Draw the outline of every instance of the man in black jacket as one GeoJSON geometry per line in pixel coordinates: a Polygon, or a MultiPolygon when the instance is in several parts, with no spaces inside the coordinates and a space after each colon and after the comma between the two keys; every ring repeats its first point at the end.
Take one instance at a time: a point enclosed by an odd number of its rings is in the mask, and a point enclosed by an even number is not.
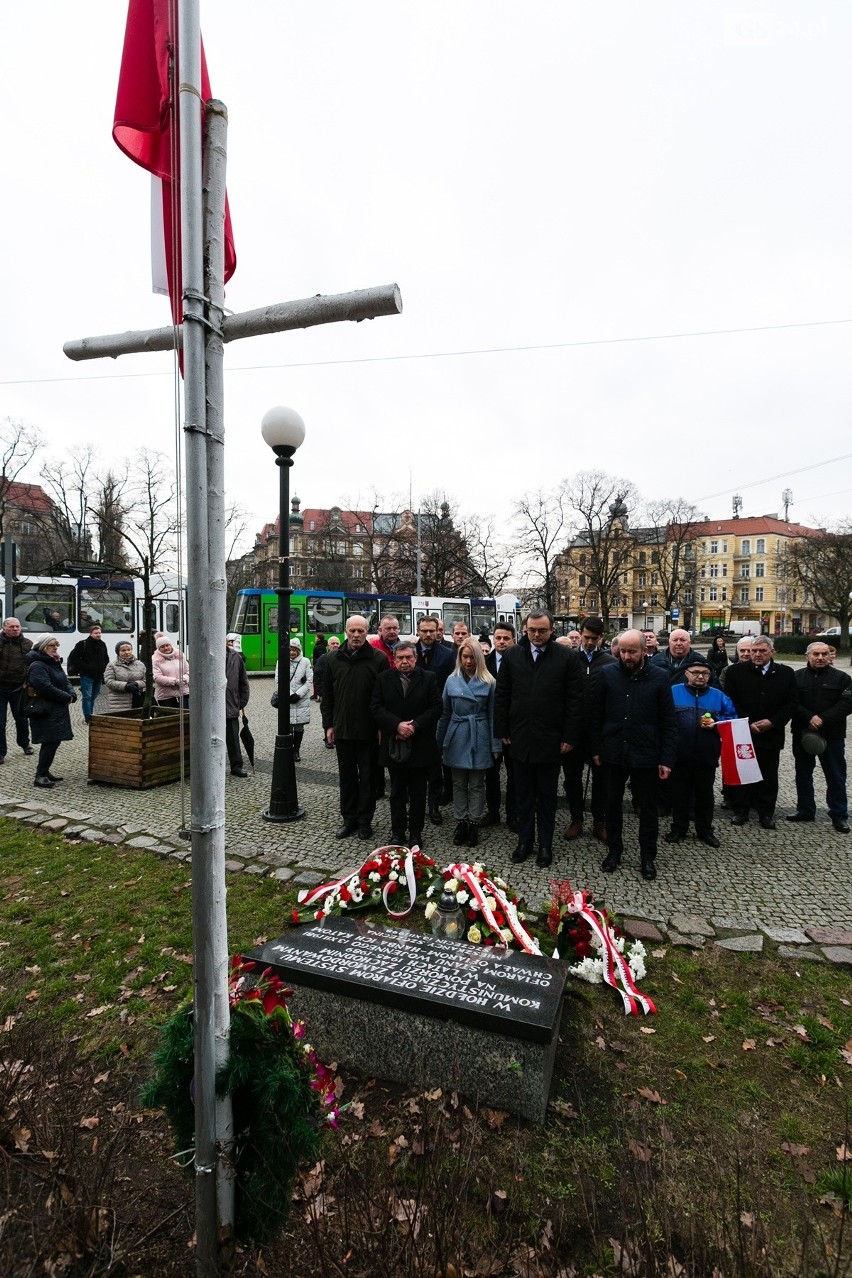
{"type": "Polygon", "coordinates": [[[581,673],[577,651],[557,644],[553,636],[553,617],[543,609],[529,614],[524,640],[507,651],[501,663],[496,689],[494,726],[495,736],[511,747],[516,792],[519,840],[511,861],[521,863],[530,855],[538,828],[537,866],[544,869],[551,864],[559,776],[562,758],[580,741],[581,673]]]}
{"type": "Polygon", "coordinates": [[[70,652],[67,665],[67,674],[80,676],[82,705],[85,722],[89,723],[94,711],[94,705],[103,685],[103,676],[110,659],[107,647],[103,641],[100,624],[94,623],[85,639],[79,641],[70,652]]]}
{"type": "Polygon", "coordinates": [[[435,731],[441,712],[441,697],[436,676],[432,673],[418,668],[415,644],[408,640],[400,640],[395,649],[395,669],[382,671],[376,679],[371,698],[371,713],[380,731],[379,764],[388,767],[390,783],[391,842],[403,846],[422,847],[428,780],[440,756],[435,731]]]}
{"type": "Polygon", "coordinates": [[[644,636],[637,630],[628,630],[619,635],[618,660],[602,669],[592,690],[591,723],[591,747],[594,765],[604,768],[607,790],[606,824],[608,853],[601,866],[606,873],[618,869],[623,853],[623,795],[629,779],[634,800],[639,802],[639,840],[642,878],[650,881],[656,878],[656,858],[659,829],[658,806],[658,784],[669,776],[677,754],[677,726],[668,673],[645,657],[644,636]]]}
{"type": "Polygon", "coordinates": [[[762,773],[762,781],[747,786],[731,787],[730,798],[734,806],[733,826],[747,825],[750,805],[756,806],[761,827],[767,830],[777,829],[774,815],[778,792],[778,774],[781,750],[784,744],[785,726],[793,718],[798,702],[798,697],[794,672],[789,666],[777,664],[773,658],[774,643],[768,635],[754,637],[751,649],[751,660],[728,668],[724,690],[733,702],[740,717],[748,718],[756,757],[762,773]]]}
{"type": "Polygon", "coordinates": [[[7,712],[11,710],[15,725],[17,743],[26,755],[34,754],[30,741],[28,720],[21,712],[21,694],[27,671],[25,656],[32,648],[32,642],[24,637],[19,620],[10,616],[3,624],[0,634],[0,764],[4,763],[7,751],[6,738],[7,712]]]}
{"type": "MultiPolygon", "coordinates": [[[[434,675],[437,681],[439,696],[443,693],[444,686],[455,665],[455,647],[443,644],[439,638],[439,618],[424,616],[418,621],[418,639],[416,650],[418,668],[429,672],[434,675]]],[[[442,824],[443,818],[440,809],[444,787],[444,779],[439,750],[433,771],[428,783],[428,808],[431,822],[436,825],[442,824]]]]}
{"type": "Polygon", "coordinates": [[[825,777],[827,806],[834,829],[841,834],[849,834],[845,751],[846,721],[852,710],[852,680],[848,674],[833,667],[829,645],[817,640],[807,647],[807,666],[794,671],[799,701],[792,722],[792,737],[798,809],[786,819],[795,822],[813,822],[816,815],[814,784],[815,754],[803,747],[803,733],[818,734],[825,742],[825,748],[818,757],[825,777]]]}
{"type": "Polygon", "coordinates": [[[375,809],[375,794],[378,759],[377,729],[370,710],[372,694],[378,674],[389,668],[387,656],[367,642],[367,623],[364,616],[349,617],[346,627],[346,642],[334,653],[328,653],[321,710],[323,726],[327,743],[336,747],[339,776],[340,804],[343,821],[334,837],[343,839],[357,831],[364,840],[372,837],[372,820],[375,809]]]}
{"type": "MultiPolygon", "coordinates": [[[[504,744],[503,750],[486,773],[486,800],[487,812],[481,824],[483,828],[500,823],[501,790],[500,768],[505,764],[506,774],[506,796],[505,807],[507,827],[514,832],[518,831],[517,809],[511,748],[504,744]]],[[[514,625],[509,622],[497,622],[493,635],[493,649],[485,657],[485,666],[497,681],[502,662],[508,649],[514,647],[516,638],[514,625]]]]}
{"type": "Polygon", "coordinates": [[[616,660],[602,648],[603,624],[601,617],[591,615],[583,621],[580,633],[579,664],[583,674],[582,729],[582,741],[579,747],[567,755],[563,763],[565,791],[572,817],[564,835],[570,841],[583,835],[584,817],[584,774],[587,764],[591,769],[591,807],[594,836],[603,843],[607,843],[605,772],[592,765],[589,747],[589,719],[592,702],[592,692],[601,670],[616,660]]]}

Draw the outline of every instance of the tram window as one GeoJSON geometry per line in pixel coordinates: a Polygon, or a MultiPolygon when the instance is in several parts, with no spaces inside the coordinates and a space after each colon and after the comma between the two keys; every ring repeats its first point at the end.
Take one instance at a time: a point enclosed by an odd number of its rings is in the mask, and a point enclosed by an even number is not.
{"type": "MultiPolygon", "coordinates": [[[[266,625],[268,633],[277,633],[278,629],[278,606],[275,604],[270,606],[266,610],[266,625]]],[[[301,617],[298,609],[291,606],[290,613],[290,632],[300,633],[301,629],[301,617]]]]}
{"type": "MultiPolygon", "coordinates": [[[[133,606],[133,587],[104,586],[106,587],[81,585],[79,590],[80,610],[80,629],[90,629],[92,625],[99,624],[105,633],[128,633],[132,631],[133,606]]],[[[156,627],[156,604],[151,604],[152,625],[156,627]]]]}
{"type": "Polygon", "coordinates": [[[460,601],[445,601],[443,607],[444,619],[446,631],[451,633],[454,625],[460,622],[470,626],[470,609],[468,604],[460,601]]]}
{"type": "Polygon", "coordinates": [[[369,634],[378,634],[378,600],[362,597],[346,597],[346,618],[356,615],[364,616],[367,621],[369,634]]]}
{"type": "Polygon", "coordinates": [[[171,632],[177,632],[179,629],[179,605],[175,603],[167,603],[164,605],[165,621],[165,630],[171,632]]]}
{"type": "Polygon", "coordinates": [[[439,609],[429,610],[417,609],[415,613],[415,623],[418,627],[420,622],[423,618],[440,619],[441,614],[439,609]]]}
{"type": "Polygon", "coordinates": [[[306,596],[307,631],[317,634],[337,634],[343,630],[343,599],[340,597],[306,596]]]}
{"type": "Polygon", "coordinates": [[[233,629],[236,633],[247,634],[256,634],[260,633],[259,606],[259,597],[256,593],[252,595],[238,595],[233,622],[233,629]]]}
{"type": "Polygon", "coordinates": [[[471,604],[472,632],[476,634],[483,632],[492,633],[495,625],[495,605],[477,601],[471,604]]]}
{"type": "Polygon", "coordinates": [[[401,634],[407,634],[411,632],[411,604],[403,600],[382,599],[379,604],[380,612],[380,619],[390,615],[397,618],[401,634]]]}
{"type": "Polygon", "coordinates": [[[45,633],[53,631],[70,631],[75,629],[76,615],[74,585],[55,585],[32,583],[14,585],[14,616],[19,620],[24,631],[45,633]]]}

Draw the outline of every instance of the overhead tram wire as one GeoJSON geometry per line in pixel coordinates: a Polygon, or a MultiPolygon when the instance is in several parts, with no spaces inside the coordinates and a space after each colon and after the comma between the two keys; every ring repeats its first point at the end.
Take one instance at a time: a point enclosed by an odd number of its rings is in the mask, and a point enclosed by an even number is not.
{"type": "MultiPolygon", "coordinates": [[[[227,370],[229,374],[287,369],[338,366],[472,357],[497,354],[520,353],[642,343],[769,332],[846,325],[852,323],[851,318],[825,321],[811,321],[710,330],[701,330],[667,333],[525,345],[405,354],[267,364],[234,367],[227,370]]],[[[171,376],[170,372],[145,372],[46,378],[0,379],[0,386],[57,384],[71,382],[122,380],[171,376]]]]}
{"type": "Polygon", "coordinates": [[[696,503],[707,501],[744,489],[760,486],[777,480],[791,477],[817,469],[824,466],[847,460],[852,457],[852,451],[844,454],[770,476],[743,484],[738,483],[713,493],[704,495],[695,499],[696,503]]]}

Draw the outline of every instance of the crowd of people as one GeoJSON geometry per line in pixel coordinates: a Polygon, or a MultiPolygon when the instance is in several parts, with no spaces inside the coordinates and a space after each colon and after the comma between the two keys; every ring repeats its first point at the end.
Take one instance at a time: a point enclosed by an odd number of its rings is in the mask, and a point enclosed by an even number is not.
{"type": "MultiPolygon", "coordinates": [[[[753,810],[762,829],[775,830],[780,758],[790,726],[797,802],[788,822],[816,821],[815,768],[818,759],[825,781],[828,816],[836,833],[849,834],[845,746],[846,719],[852,712],[852,677],[834,666],[834,649],[818,639],[808,645],[805,664],[798,669],[776,662],[770,635],[743,636],[730,657],[721,636],[714,639],[706,656],[693,649],[688,631],[672,630],[663,649],[652,631],[624,630],[606,646],[602,618],[587,616],[579,630],[557,638],[549,611],[532,610],[519,637],[511,623],[499,622],[491,635],[475,637],[459,622],[447,638],[441,618],[421,618],[416,639],[401,639],[398,618],[385,616],[371,639],[365,617],[349,617],[344,642],[333,635],[315,648],[313,669],[294,635],[289,645],[289,717],[297,763],[312,701],[320,703],[325,745],[337,755],[341,821],[335,837],[372,838],[376,803],[390,777],[390,842],[423,846],[425,821],[441,826],[444,808],[452,803],[454,846],[477,847],[482,829],[505,822],[518,838],[511,860],[518,865],[531,857],[544,870],[553,862],[560,781],[570,815],[564,838],[570,843],[584,835],[586,808],[591,812],[591,836],[607,847],[601,869],[616,872],[624,854],[624,799],[628,789],[638,820],[639,865],[646,881],[655,879],[661,815],[672,818],[664,842],[684,843],[692,824],[697,841],[718,849],[715,790],[722,745],[718,724],[735,719],[748,723],[747,754],[759,765],[759,780],[722,787],[733,828],[746,826],[753,810]]],[[[39,745],[34,785],[48,789],[63,779],[51,770],[60,744],[73,738],[69,708],[78,698],[67,674],[79,674],[83,716],[89,722],[102,691],[107,713],[143,705],[146,669],[126,637],[118,641],[112,661],[98,625],[70,651],[66,671],[56,634],[25,639],[18,620],[8,617],[0,632],[0,765],[5,761],[7,716],[11,711],[19,749],[31,756],[39,745]]],[[[230,772],[246,778],[239,727],[251,691],[237,635],[228,634],[225,647],[226,741],[230,772]]],[[[160,706],[187,707],[190,693],[189,662],[165,634],[157,633],[152,661],[154,699],[160,706]]]]}

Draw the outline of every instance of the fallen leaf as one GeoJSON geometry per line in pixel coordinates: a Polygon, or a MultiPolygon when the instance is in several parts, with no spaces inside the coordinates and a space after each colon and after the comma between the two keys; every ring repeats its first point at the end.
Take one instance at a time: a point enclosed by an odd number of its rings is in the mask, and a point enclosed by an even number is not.
{"type": "Polygon", "coordinates": [[[98,1085],[102,1083],[107,1081],[110,1075],[110,1071],[106,1071],[97,1075],[96,1075],[93,1081],[93,1085],[98,1085]]]}
{"type": "Polygon", "coordinates": [[[645,1087],[637,1089],[637,1094],[643,1098],[654,1104],[668,1104],[661,1097],[658,1092],[650,1088],[643,1088],[645,1087]]]}
{"type": "Polygon", "coordinates": [[[628,1142],[628,1147],[630,1151],[638,1161],[645,1163],[649,1162],[651,1158],[651,1151],[648,1146],[632,1138],[628,1142]]]}
{"type": "Polygon", "coordinates": [[[108,1004],[106,1005],[102,1005],[91,1010],[86,1014],[86,1018],[91,1018],[99,1016],[105,1012],[112,1009],[113,1005],[108,1004]]]}
{"type": "Polygon", "coordinates": [[[628,1051],[628,1047],[624,1044],[618,1041],[612,1041],[609,1045],[610,1050],[617,1053],[625,1053],[628,1051]]]}
{"type": "Polygon", "coordinates": [[[780,1038],[771,1037],[765,1041],[768,1047],[776,1047],[784,1045],[784,1040],[780,1038]]]}
{"type": "Polygon", "coordinates": [[[683,980],[675,973],[673,971],[672,976],[673,982],[680,984],[684,984],[683,980]]]}
{"type": "Polygon", "coordinates": [[[37,1000],[40,996],[40,990],[34,989],[27,993],[25,997],[25,1001],[29,1002],[33,1002],[37,1000]]]}
{"type": "Polygon", "coordinates": [[[818,1014],[816,1018],[819,1024],[833,1032],[835,1028],[833,1024],[828,1018],[821,1014],[818,1014]]]}
{"type": "Polygon", "coordinates": [[[598,1049],[602,1051],[606,1051],[606,1043],[604,1037],[599,1035],[595,1039],[595,1044],[598,1049]]]}
{"type": "Polygon", "coordinates": [[[810,1149],[806,1146],[785,1141],[781,1145],[781,1149],[789,1153],[792,1157],[797,1158],[804,1157],[810,1153],[810,1149]]]}
{"type": "Polygon", "coordinates": [[[355,1101],[350,1103],[348,1108],[350,1113],[357,1119],[363,1119],[364,1115],[365,1107],[363,1102],[355,1101]]]}
{"type": "Polygon", "coordinates": [[[659,959],[664,959],[667,954],[667,949],[664,948],[651,951],[652,957],[659,959]]]}
{"type": "Polygon", "coordinates": [[[688,1077],[686,1073],[679,1068],[675,1068],[674,1072],[676,1076],[682,1080],[686,1081],[688,1077]]]}
{"type": "Polygon", "coordinates": [[[92,1130],[99,1126],[100,1122],[100,1118],[96,1116],[82,1118],[79,1123],[79,1129],[92,1130]]]}
{"type": "Polygon", "coordinates": [[[374,1119],[371,1123],[368,1129],[368,1135],[379,1138],[384,1136],[387,1134],[386,1130],[379,1120],[374,1119]]]}
{"type": "Polygon", "coordinates": [[[434,1101],[439,1100],[443,1097],[443,1092],[441,1088],[437,1088],[423,1094],[423,1098],[428,1101],[434,1101]]]}
{"type": "Polygon", "coordinates": [[[743,1041],[742,1046],[742,1051],[752,1051],[756,1050],[756,1040],[751,1038],[743,1041]]]}
{"type": "Polygon", "coordinates": [[[563,1117],[570,1119],[576,1119],[578,1115],[571,1103],[560,1099],[557,1099],[550,1102],[550,1107],[563,1117]]]}
{"type": "Polygon", "coordinates": [[[842,1162],[852,1161],[852,1148],[848,1147],[845,1143],[843,1143],[836,1148],[836,1157],[837,1161],[842,1162]]]}
{"type": "Polygon", "coordinates": [[[496,1110],[486,1107],[482,1107],[480,1110],[481,1115],[485,1118],[489,1128],[493,1130],[498,1130],[502,1127],[509,1115],[508,1111],[496,1110]]]}
{"type": "Polygon", "coordinates": [[[744,1211],[740,1213],[740,1221],[743,1226],[747,1228],[753,1228],[755,1218],[753,1213],[744,1211]]]}
{"type": "Polygon", "coordinates": [[[646,1026],[640,1026],[640,1032],[645,1035],[653,1035],[657,1032],[655,1028],[646,1026]]]}
{"type": "Polygon", "coordinates": [[[810,1042],[812,1041],[806,1029],[803,1025],[799,1024],[792,1027],[793,1032],[799,1036],[804,1042],[810,1042]]]}
{"type": "Polygon", "coordinates": [[[716,1036],[711,1034],[712,1035],[703,1036],[702,1039],[703,1042],[708,1043],[715,1041],[716,1036]]]}
{"type": "Polygon", "coordinates": [[[32,1134],[31,1129],[24,1127],[13,1128],[10,1133],[13,1139],[16,1149],[23,1154],[29,1151],[29,1144],[32,1134]]]}

